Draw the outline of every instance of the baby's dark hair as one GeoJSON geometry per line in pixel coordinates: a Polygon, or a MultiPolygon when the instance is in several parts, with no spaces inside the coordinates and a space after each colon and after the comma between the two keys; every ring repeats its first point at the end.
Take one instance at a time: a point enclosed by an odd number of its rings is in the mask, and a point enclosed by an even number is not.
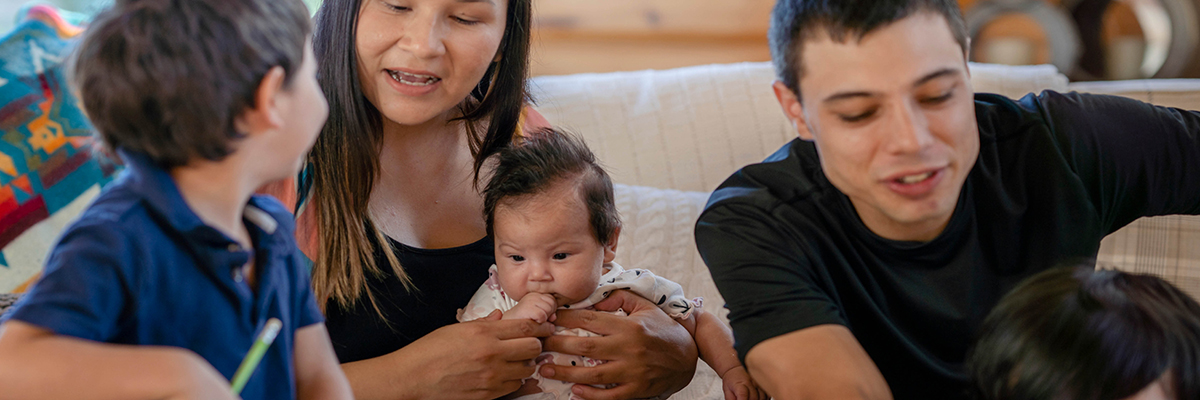
{"type": "Polygon", "coordinates": [[[621,223],[615,204],[611,179],[581,138],[553,129],[548,128],[528,133],[525,137],[497,153],[495,170],[484,190],[484,213],[489,237],[494,234],[494,214],[499,205],[508,205],[522,198],[543,193],[557,183],[574,180],[579,196],[588,210],[590,225],[598,242],[605,245],[612,242],[621,223]]]}
{"type": "Polygon", "coordinates": [[[299,0],[116,0],[112,6],[98,15],[88,28],[71,61],[71,80],[86,113],[98,133],[103,149],[107,151],[123,148],[143,153],[164,168],[180,167],[195,157],[218,161],[231,154],[233,142],[243,136],[234,127],[235,118],[243,111],[254,106],[254,96],[262,80],[272,67],[280,66],[285,72],[284,86],[288,88],[302,62],[306,41],[311,29],[307,7],[299,0]]]}
{"type": "Polygon", "coordinates": [[[1200,399],[1200,305],[1181,290],[1158,277],[1083,267],[1049,269],[1030,278],[1004,297],[984,322],[979,339],[967,359],[967,367],[973,381],[974,394],[978,399],[997,400],[1015,399],[1114,400],[1132,396],[1162,377],[1165,391],[1176,399],[1200,399]]]}

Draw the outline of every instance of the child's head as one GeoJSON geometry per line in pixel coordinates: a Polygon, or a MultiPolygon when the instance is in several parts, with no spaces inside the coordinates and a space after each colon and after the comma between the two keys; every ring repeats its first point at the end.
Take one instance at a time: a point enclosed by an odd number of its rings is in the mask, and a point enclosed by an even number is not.
{"type": "Polygon", "coordinates": [[[582,140],[557,131],[546,129],[526,136],[522,141],[499,152],[496,168],[484,191],[487,232],[494,240],[500,283],[507,294],[516,300],[531,292],[547,293],[555,296],[560,306],[584,300],[596,289],[604,264],[613,260],[620,228],[620,220],[616,210],[611,180],[582,140]]]}
{"type": "Polygon", "coordinates": [[[1005,296],[984,322],[980,338],[967,361],[977,397],[990,400],[1010,399],[1083,400],[1118,399],[1200,399],[1200,305],[1177,288],[1157,277],[1080,267],[1052,269],[1030,278],[1005,296]]]}
{"type": "MultiPolygon", "coordinates": [[[[74,56],[71,78],[83,105],[106,150],[122,148],[145,154],[165,169],[182,166],[197,158],[219,162],[234,151],[236,142],[261,129],[290,132],[298,129],[314,138],[324,120],[325,104],[315,80],[315,65],[306,41],[311,29],[306,8],[300,0],[119,0],[94,20],[74,56]],[[271,110],[265,114],[246,118],[250,111],[271,110]]],[[[312,141],[307,135],[302,139],[280,140],[280,152],[296,147],[302,155],[312,141]]]]}

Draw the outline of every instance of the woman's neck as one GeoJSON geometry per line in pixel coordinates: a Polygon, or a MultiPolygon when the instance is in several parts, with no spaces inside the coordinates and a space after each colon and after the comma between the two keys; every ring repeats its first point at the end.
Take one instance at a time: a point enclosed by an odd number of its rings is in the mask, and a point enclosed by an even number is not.
{"type": "Polygon", "coordinates": [[[447,123],[442,119],[436,122],[417,126],[385,125],[380,154],[380,172],[371,195],[369,206],[371,214],[382,230],[391,237],[411,246],[430,248],[454,247],[471,243],[486,235],[482,215],[482,196],[474,187],[473,165],[474,159],[471,155],[465,125],[460,122],[447,123]]]}
{"type": "Polygon", "coordinates": [[[469,149],[464,124],[460,122],[449,122],[448,117],[434,119],[422,125],[410,126],[399,125],[385,119],[380,155],[381,173],[378,184],[398,183],[408,181],[446,183],[441,179],[430,178],[446,178],[440,175],[461,166],[461,159],[465,152],[469,159],[469,149]]]}

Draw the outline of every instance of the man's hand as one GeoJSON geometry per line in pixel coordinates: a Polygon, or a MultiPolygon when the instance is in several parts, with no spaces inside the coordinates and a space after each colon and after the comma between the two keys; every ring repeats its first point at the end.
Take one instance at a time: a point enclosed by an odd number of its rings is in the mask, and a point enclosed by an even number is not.
{"type": "Polygon", "coordinates": [[[573,388],[574,393],[586,399],[597,400],[657,397],[664,398],[680,390],[689,383],[695,371],[697,359],[697,349],[691,337],[685,329],[648,300],[620,289],[607,299],[595,305],[596,310],[608,311],[623,310],[630,314],[625,317],[587,310],[559,310],[557,324],[569,328],[581,328],[602,335],[598,337],[551,336],[545,340],[545,350],[609,361],[594,367],[581,367],[546,365],[539,370],[544,377],[577,383],[573,388]],[[588,385],[610,386],[614,387],[603,389],[588,385]]]}

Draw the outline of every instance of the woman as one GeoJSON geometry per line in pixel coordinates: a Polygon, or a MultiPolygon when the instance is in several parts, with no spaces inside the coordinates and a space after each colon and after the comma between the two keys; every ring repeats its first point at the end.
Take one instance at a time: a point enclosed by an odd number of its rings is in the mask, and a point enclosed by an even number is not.
{"type": "MultiPolygon", "coordinates": [[[[515,390],[534,370],[530,361],[543,349],[538,339],[554,331],[550,324],[493,319],[455,325],[455,312],[484,280],[495,256],[481,215],[482,199],[475,180],[488,172],[484,159],[512,141],[527,101],[526,86],[532,0],[327,0],[317,12],[313,42],[319,66],[318,77],[330,104],[330,115],[299,183],[298,234],[307,253],[314,260],[313,283],[339,357],[357,398],[495,398],[515,390]]],[[[596,368],[543,367],[541,374],[576,383],[617,386],[606,389],[577,384],[576,392],[586,398],[649,397],[673,393],[691,381],[697,354],[689,335],[651,303],[632,295],[619,295],[597,308],[633,310],[626,319],[588,311],[559,312],[558,324],[606,333],[602,338],[547,337],[544,349],[613,361],[596,368]]]]}

